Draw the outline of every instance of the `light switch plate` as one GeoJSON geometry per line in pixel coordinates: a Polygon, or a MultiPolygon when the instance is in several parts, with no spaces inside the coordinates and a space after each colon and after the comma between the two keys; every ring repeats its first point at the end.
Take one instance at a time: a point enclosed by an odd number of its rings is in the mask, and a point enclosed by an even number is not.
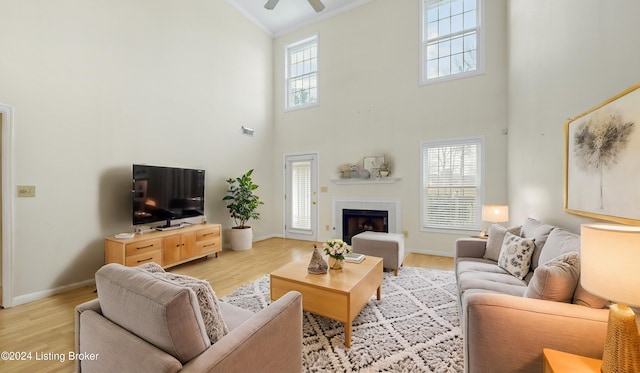
{"type": "Polygon", "coordinates": [[[35,197],[36,195],[36,186],[18,186],[18,197],[35,197]]]}

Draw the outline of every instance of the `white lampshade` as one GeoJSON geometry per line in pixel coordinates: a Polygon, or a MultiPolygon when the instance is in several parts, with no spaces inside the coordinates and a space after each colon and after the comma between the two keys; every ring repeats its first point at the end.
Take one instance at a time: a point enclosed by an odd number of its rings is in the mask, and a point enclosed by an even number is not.
{"type": "Polygon", "coordinates": [[[507,205],[482,205],[482,220],[490,222],[507,222],[509,219],[509,210],[507,205]]]}
{"type": "Polygon", "coordinates": [[[581,229],[581,284],[588,291],[603,298],[632,307],[640,307],[640,227],[609,224],[582,224],[581,229]]]}

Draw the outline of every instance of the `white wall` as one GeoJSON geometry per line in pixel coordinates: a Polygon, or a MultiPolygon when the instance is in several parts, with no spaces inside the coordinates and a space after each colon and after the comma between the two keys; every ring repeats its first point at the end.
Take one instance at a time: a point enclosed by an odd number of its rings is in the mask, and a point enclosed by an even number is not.
{"type": "MultiPolygon", "coordinates": [[[[320,152],[320,185],[328,187],[328,192],[320,194],[320,240],[330,238],[332,232],[324,230],[326,225],[331,225],[331,202],[334,197],[371,197],[401,200],[402,230],[410,232],[405,245],[411,249],[452,255],[456,235],[420,232],[420,141],[481,135],[486,139],[486,181],[485,200],[498,204],[507,203],[506,180],[506,138],[500,131],[507,128],[506,87],[506,1],[486,1],[486,75],[428,86],[419,86],[419,0],[376,0],[340,15],[276,39],[274,47],[275,89],[275,158],[276,190],[282,190],[282,156],[289,153],[316,151],[320,152]],[[284,46],[317,32],[319,43],[319,106],[302,110],[284,112],[284,46]],[[400,182],[388,185],[337,185],[331,182],[341,164],[361,162],[364,156],[386,155],[392,159],[392,174],[402,178],[400,182]]],[[[282,216],[281,203],[280,208],[273,216],[282,216]]]]}
{"type": "Polygon", "coordinates": [[[0,15],[0,102],[14,106],[15,185],[37,185],[37,198],[15,198],[14,245],[15,254],[14,295],[22,296],[90,279],[103,260],[103,236],[130,229],[128,193],[131,162],[206,168],[207,172],[207,213],[210,219],[231,226],[221,199],[226,186],[224,180],[251,168],[261,188],[263,220],[254,224],[258,238],[282,232],[282,154],[309,151],[320,152],[320,184],[329,188],[320,197],[320,239],[330,238],[331,206],[332,197],[382,197],[402,200],[402,229],[408,231],[407,248],[450,254],[456,236],[422,233],[419,229],[419,141],[483,134],[487,144],[485,202],[502,203],[509,202],[513,224],[531,216],[576,230],[584,219],[562,212],[564,146],[562,125],[567,118],[580,114],[640,80],[640,46],[634,38],[640,33],[640,2],[627,0],[605,3],[593,0],[526,0],[486,2],[487,72],[481,76],[430,86],[418,86],[419,5],[415,0],[379,0],[272,41],[224,1],[193,0],[179,2],[140,0],[134,1],[37,1],[3,0],[0,15]],[[320,107],[284,113],[282,108],[284,44],[317,32],[320,39],[320,107]],[[339,165],[382,153],[393,158],[393,174],[403,179],[393,185],[343,186],[331,182],[339,165]],[[256,129],[255,138],[240,135],[241,123],[256,129]],[[508,125],[509,136],[499,133],[508,125]]]}
{"type": "MultiPolygon", "coordinates": [[[[4,0],[0,14],[0,102],[14,107],[14,180],[16,185],[36,185],[36,198],[15,198],[13,295],[19,298],[90,279],[103,262],[103,237],[132,229],[130,214],[131,163],[142,163],[199,168],[207,170],[206,212],[210,221],[232,226],[222,199],[226,189],[225,180],[252,168],[266,209],[273,205],[270,179],[272,171],[272,40],[225,1],[195,0],[172,1],[166,0],[38,1],[4,0]],[[241,124],[257,129],[253,138],[241,134],[241,124]]],[[[256,237],[270,235],[278,226],[267,218],[254,224],[256,237]]]]}
{"type": "Polygon", "coordinates": [[[592,0],[520,0],[509,2],[509,143],[508,160],[510,214],[513,221],[519,222],[530,216],[579,232],[579,225],[590,220],[563,212],[564,166],[564,122],[569,118],[579,115],[640,81],[640,44],[637,39],[640,34],[640,3],[636,0],[622,0],[607,2],[592,0]]]}

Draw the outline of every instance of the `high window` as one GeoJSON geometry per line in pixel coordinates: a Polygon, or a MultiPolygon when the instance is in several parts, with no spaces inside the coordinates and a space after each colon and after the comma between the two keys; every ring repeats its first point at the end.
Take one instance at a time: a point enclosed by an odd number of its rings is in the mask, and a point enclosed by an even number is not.
{"type": "Polygon", "coordinates": [[[317,105],[318,101],[318,45],[317,36],[313,36],[289,45],[286,48],[286,67],[285,71],[286,81],[286,110],[296,109],[310,106],[317,105]]]}
{"type": "Polygon", "coordinates": [[[421,0],[421,83],[426,84],[483,73],[483,35],[481,21],[482,0],[421,0]]]}
{"type": "Polygon", "coordinates": [[[423,230],[476,231],[481,229],[482,164],[483,156],[483,138],[464,138],[438,141],[426,141],[421,143],[422,153],[422,219],[421,226],[423,230]]]}

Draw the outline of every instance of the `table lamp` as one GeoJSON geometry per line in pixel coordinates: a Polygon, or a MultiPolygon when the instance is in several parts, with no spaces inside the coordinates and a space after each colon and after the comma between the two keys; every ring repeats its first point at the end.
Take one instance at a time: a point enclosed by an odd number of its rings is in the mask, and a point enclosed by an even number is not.
{"type": "MultiPolygon", "coordinates": [[[[482,220],[494,223],[507,222],[509,219],[509,210],[507,205],[482,205],[482,220]]],[[[487,236],[486,231],[483,230],[480,235],[483,236],[487,236]]]]}
{"type": "Polygon", "coordinates": [[[582,224],[581,229],[581,284],[588,291],[603,298],[618,303],[610,306],[606,339],[603,356],[602,372],[606,373],[621,372],[640,372],[640,337],[634,313],[630,307],[640,307],[640,227],[609,224],[582,224]]]}

